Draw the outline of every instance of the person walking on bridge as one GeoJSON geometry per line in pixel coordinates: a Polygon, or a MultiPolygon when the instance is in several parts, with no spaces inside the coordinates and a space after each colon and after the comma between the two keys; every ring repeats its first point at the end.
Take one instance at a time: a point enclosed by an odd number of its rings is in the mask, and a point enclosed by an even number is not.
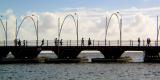
{"type": "Polygon", "coordinates": [[[55,42],[54,40],[55,43],[55,46],[58,46],[57,38],[55,38],[55,42]]]}
{"type": "Polygon", "coordinates": [[[17,46],[17,42],[18,42],[16,38],[14,41],[15,46],[17,46]]]}
{"type": "Polygon", "coordinates": [[[62,47],[63,40],[62,42],[63,39],[60,40],[60,44],[62,47]]]}
{"type": "Polygon", "coordinates": [[[44,44],[44,38],[41,42],[41,46],[45,45],[44,44]]]}
{"type": "Polygon", "coordinates": [[[151,41],[150,38],[147,38],[147,46],[151,46],[151,43],[150,45],[151,41]]]}
{"type": "Polygon", "coordinates": [[[26,39],[26,47],[28,43],[26,39]]]}
{"type": "Polygon", "coordinates": [[[26,41],[24,39],[23,42],[23,46],[25,46],[26,41]]]}
{"type": "Polygon", "coordinates": [[[18,45],[19,46],[21,46],[21,40],[19,38],[18,45]]]}
{"type": "Polygon", "coordinates": [[[81,45],[82,46],[84,46],[84,38],[82,36],[81,45]]]}
{"type": "Polygon", "coordinates": [[[141,42],[139,37],[138,40],[138,46],[140,46],[140,42],[141,42]]]}
{"type": "Polygon", "coordinates": [[[91,41],[89,37],[88,42],[88,46],[92,45],[91,44],[91,41]]]}

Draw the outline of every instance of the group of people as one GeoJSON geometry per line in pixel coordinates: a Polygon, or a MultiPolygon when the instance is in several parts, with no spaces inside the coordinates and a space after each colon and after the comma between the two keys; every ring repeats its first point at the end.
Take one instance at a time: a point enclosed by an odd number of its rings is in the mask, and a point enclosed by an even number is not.
{"type": "MultiPolygon", "coordinates": [[[[14,42],[16,47],[18,44],[18,46],[22,46],[22,42],[19,38],[19,40],[15,39],[14,42]]],[[[25,40],[23,40],[23,46],[26,46],[27,45],[27,41],[25,40]]]]}
{"type": "MultiPolygon", "coordinates": [[[[150,42],[151,44],[151,39],[149,38],[147,38],[147,45],[145,46],[151,46],[151,45],[150,42]]],[[[140,38],[138,38],[138,46],[140,46],[140,42],[141,42],[140,38]]]]}
{"type": "Polygon", "coordinates": [[[60,44],[62,47],[63,39],[62,39],[59,41],[56,37],[54,42],[56,47],[57,46],[60,44]]]}
{"type": "MultiPolygon", "coordinates": [[[[19,39],[20,40],[16,39],[14,41],[15,46],[22,46],[22,41],[19,39]]],[[[62,43],[63,43],[61,38],[60,42],[58,39],[57,41],[57,37],[55,40],[55,46],[58,46],[58,41],[62,47],[62,43]]],[[[23,46],[27,46],[27,43],[29,43],[25,40],[23,40],[23,46]]],[[[42,47],[44,44],[44,39],[42,39],[41,44],[42,47]]]]}
{"type": "MultiPolygon", "coordinates": [[[[59,41],[56,37],[54,41],[56,47],[57,46],[59,45],[62,46],[63,44],[63,39],[62,39],[59,41]]],[[[91,44],[91,39],[89,37],[88,41],[88,45],[89,47],[92,43],[91,44]]],[[[81,42],[81,46],[84,46],[84,38],[82,38],[81,42]]]]}
{"type": "MultiPolygon", "coordinates": [[[[27,40],[23,40],[23,45],[22,45],[22,41],[19,39],[15,39],[14,42],[15,46],[23,46],[27,46],[28,43],[27,40]]],[[[45,45],[44,44],[44,38],[41,42],[41,46],[45,45]]]]}
{"type": "MultiPolygon", "coordinates": [[[[82,36],[81,45],[82,46],[84,46],[84,38],[82,36]]],[[[88,45],[89,47],[92,43],[91,44],[91,39],[89,37],[88,41],[88,45]]]]}
{"type": "MultiPolygon", "coordinates": [[[[16,39],[14,40],[15,46],[19,45],[17,46],[26,46],[28,42],[25,40],[23,40],[23,45],[22,45],[22,41],[20,39],[18,40],[16,39]]],[[[63,43],[63,39],[62,39],[59,41],[56,37],[54,42],[56,47],[57,46],[60,45],[61,47],[63,43]]],[[[145,46],[151,46],[151,39],[149,38],[147,38],[147,45],[145,46]]],[[[84,38],[82,36],[81,42],[81,46],[85,46],[84,43],[84,38]]],[[[90,37],[88,40],[88,45],[89,47],[92,43],[90,37]]],[[[138,40],[138,46],[140,46],[141,41],[139,37],[138,40]]],[[[41,46],[45,45],[44,44],[44,38],[41,42],[41,46]]]]}

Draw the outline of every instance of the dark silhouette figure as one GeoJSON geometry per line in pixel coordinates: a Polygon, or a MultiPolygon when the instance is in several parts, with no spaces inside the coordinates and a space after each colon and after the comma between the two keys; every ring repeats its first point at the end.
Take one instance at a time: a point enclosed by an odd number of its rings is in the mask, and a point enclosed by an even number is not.
{"type": "Polygon", "coordinates": [[[151,46],[150,42],[151,42],[150,38],[147,38],[147,46],[151,46]]]}
{"type": "Polygon", "coordinates": [[[41,42],[41,46],[45,45],[44,44],[44,38],[41,42]]]}
{"type": "Polygon", "coordinates": [[[15,46],[17,46],[17,42],[18,42],[16,38],[14,41],[15,46]]]}
{"type": "Polygon", "coordinates": [[[56,47],[57,45],[58,47],[58,42],[56,41],[58,41],[56,37],[54,42],[56,47]]]}
{"type": "Polygon", "coordinates": [[[139,37],[138,40],[138,46],[140,46],[140,42],[141,42],[139,37]]]}
{"type": "Polygon", "coordinates": [[[82,38],[81,42],[81,46],[84,46],[84,38],[82,38]]]}
{"type": "Polygon", "coordinates": [[[61,38],[60,43],[61,47],[62,46],[62,42],[63,43],[61,38]]]}
{"type": "Polygon", "coordinates": [[[88,44],[89,47],[91,45],[91,41],[89,37],[88,44]]]}
{"type": "Polygon", "coordinates": [[[26,39],[26,47],[28,43],[28,42],[26,39]]]}
{"type": "Polygon", "coordinates": [[[19,38],[18,45],[19,46],[21,46],[21,40],[19,38]]]}
{"type": "Polygon", "coordinates": [[[27,41],[23,40],[23,46],[25,46],[26,42],[27,41]]]}

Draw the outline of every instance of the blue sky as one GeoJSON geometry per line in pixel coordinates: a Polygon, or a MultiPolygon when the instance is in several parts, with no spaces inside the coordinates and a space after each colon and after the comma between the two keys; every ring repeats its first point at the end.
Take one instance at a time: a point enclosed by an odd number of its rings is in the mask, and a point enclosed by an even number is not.
{"type": "MultiPolygon", "coordinates": [[[[64,16],[68,14],[73,14],[73,16],[76,11],[78,13],[79,21],[79,28],[80,36],[78,37],[83,37],[87,39],[89,35],[91,39],[99,39],[101,40],[105,33],[105,18],[110,16],[113,12],[115,12],[119,11],[123,18],[123,39],[131,39],[133,40],[138,38],[136,37],[140,37],[144,39],[145,39],[149,37],[153,39],[157,38],[155,37],[156,32],[156,26],[157,22],[156,17],[160,12],[160,0],[0,0],[0,16],[1,14],[7,17],[8,23],[10,39],[15,39],[14,35],[15,29],[15,20],[17,19],[19,24],[20,23],[22,18],[27,15],[36,14],[39,18],[39,30],[41,38],[52,40],[57,36],[57,21],[59,17],[63,20],[64,16]],[[54,37],[49,37],[52,36],[54,37]]],[[[33,39],[36,37],[31,38],[29,37],[35,35],[34,29],[32,24],[30,20],[29,20],[25,22],[24,23],[23,28],[19,37],[20,37],[24,39],[33,39]]],[[[115,40],[119,39],[119,31],[117,28],[118,26],[117,19],[114,17],[111,23],[110,29],[108,33],[109,37],[108,39],[115,40]]],[[[67,35],[72,35],[75,31],[75,27],[73,23],[69,22],[65,24],[65,28],[64,28],[62,37],[65,39],[75,39],[76,36],[69,36],[67,35]]],[[[68,19],[68,21],[73,21],[69,19],[68,19]]],[[[0,31],[0,34],[4,32],[0,31]]]]}
{"type": "Polygon", "coordinates": [[[127,9],[132,7],[143,8],[154,7],[159,6],[160,0],[0,0],[0,13],[4,12],[8,9],[12,9],[17,16],[18,14],[18,16],[25,13],[29,11],[42,12],[46,12],[46,11],[50,12],[63,11],[64,8],[77,8],[81,7],[90,8],[101,8],[107,10],[114,10],[127,9]]]}

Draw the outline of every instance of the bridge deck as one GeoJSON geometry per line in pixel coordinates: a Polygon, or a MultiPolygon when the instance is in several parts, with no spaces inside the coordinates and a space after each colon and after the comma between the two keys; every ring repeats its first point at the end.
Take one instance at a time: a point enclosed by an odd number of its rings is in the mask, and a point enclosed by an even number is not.
{"type": "Polygon", "coordinates": [[[37,46],[39,47],[35,46],[0,46],[0,49],[2,49],[2,48],[7,50],[22,49],[28,48],[29,49],[46,50],[44,51],[50,50],[48,51],[53,50],[60,48],[59,49],[63,48],[66,49],[73,49],[88,50],[94,50],[109,49],[120,49],[126,51],[138,51],[153,50],[160,50],[160,46],[37,46]]]}
{"type": "Polygon", "coordinates": [[[109,59],[116,59],[120,58],[120,57],[124,52],[125,51],[144,51],[145,53],[145,58],[146,60],[154,58],[160,58],[158,53],[160,52],[160,46],[155,46],[156,43],[153,42],[148,45],[150,46],[146,46],[146,44],[142,43],[138,46],[137,42],[136,41],[134,45],[132,41],[124,43],[120,46],[119,41],[116,41],[118,42],[114,44],[110,44],[112,42],[108,42],[110,43],[108,44],[105,44],[104,40],[103,42],[99,42],[99,41],[96,43],[93,41],[92,45],[88,46],[86,42],[82,47],[81,44],[77,44],[79,45],[77,46],[76,42],[70,41],[68,44],[68,41],[66,45],[66,43],[62,43],[64,44],[60,46],[55,46],[53,41],[51,45],[48,40],[46,44],[45,42],[42,46],[38,45],[39,46],[29,44],[18,46],[11,45],[5,46],[0,46],[0,58],[6,57],[9,52],[11,52],[15,57],[16,58],[34,58],[38,56],[41,51],[54,51],[58,58],[63,58],[61,59],[68,58],[75,59],[79,55],[81,51],[88,50],[96,50],[102,52],[100,53],[104,55],[104,58],[109,59]]]}
{"type": "MultiPolygon", "coordinates": [[[[120,41],[118,40],[109,40],[105,41],[101,40],[91,40],[91,45],[89,46],[120,46],[120,41]]],[[[121,46],[138,46],[138,43],[140,47],[141,46],[146,46],[147,44],[148,43],[144,40],[139,43],[137,42],[139,41],[135,40],[124,40],[121,42],[121,46]]],[[[78,46],[79,46],[83,45],[82,44],[81,40],[78,40],[78,42],[75,40],[63,40],[62,45],[63,46],[77,46],[77,45],[78,44],[78,46]]],[[[23,41],[21,41],[21,46],[37,46],[37,44],[36,40],[25,40],[25,42],[23,41]]],[[[55,46],[56,44],[54,40],[45,40],[43,44],[43,46],[55,46]]],[[[15,42],[12,40],[7,42],[7,46],[15,46],[15,42]]],[[[153,40],[150,42],[150,46],[157,46],[157,41],[153,40]]],[[[0,46],[6,46],[6,45],[5,41],[0,41],[0,46]]],[[[88,46],[88,40],[84,40],[83,46],[88,46]]],[[[38,41],[38,46],[41,46],[42,45],[42,41],[38,41]]],[[[160,45],[160,41],[158,41],[159,46],[160,45]]],[[[61,45],[60,42],[59,45],[61,45]]],[[[18,42],[17,45],[18,47],[18,42]]]]}

